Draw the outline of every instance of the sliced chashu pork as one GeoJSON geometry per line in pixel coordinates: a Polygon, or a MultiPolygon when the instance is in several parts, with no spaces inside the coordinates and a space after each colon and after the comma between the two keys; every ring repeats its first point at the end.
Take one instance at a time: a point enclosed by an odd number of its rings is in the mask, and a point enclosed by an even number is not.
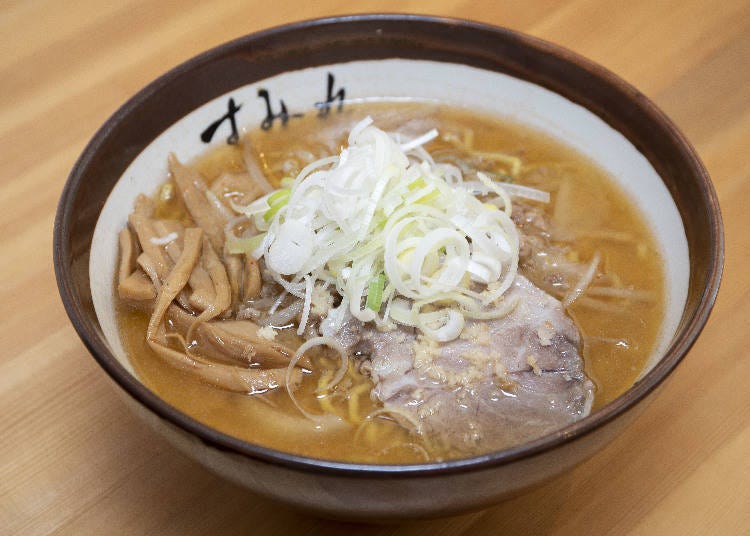
{"type": "Polygon", "coordinates": [[[429,444],[439,445],[455,455],[466,455],[514,446],[540,437],[574,422],[590,412],[595,387],[584,372],[578,331],[571,319],[565,315],[561,303],[519,275],[505,296],[505,300],[518,300],[518,305],[507,317],[489,321],[468,321],[460,338],[446,343],[432,343],[411,330],[380,332],[370,327],[362,328],[358,337],[347,336],[352,352],[361,358],[375,385],[373,394],[397,419],[416,427],[419,434],[429,444]]]}

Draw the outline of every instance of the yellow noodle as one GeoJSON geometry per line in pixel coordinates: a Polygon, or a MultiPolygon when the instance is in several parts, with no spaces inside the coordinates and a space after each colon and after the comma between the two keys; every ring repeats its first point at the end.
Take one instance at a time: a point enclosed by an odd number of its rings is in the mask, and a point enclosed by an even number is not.
{"type": "Polygon", "coordinates": [[[348,399],[348,408],[349,420],[354,423],[360,422],[362,419],[359,418],[359,397],[364,393],[369,392],[371,386],[367,383],[363,383],[351,389],[350,390],[348,399]]]}

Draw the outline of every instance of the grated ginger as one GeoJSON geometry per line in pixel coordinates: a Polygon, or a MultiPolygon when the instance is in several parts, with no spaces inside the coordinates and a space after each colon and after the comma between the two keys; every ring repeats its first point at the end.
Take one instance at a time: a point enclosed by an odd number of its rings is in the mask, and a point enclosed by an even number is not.
{"type": "Polygon", "coordinates": [[[259,328],[257,332],[258,336],[264,339],[271,341],[275,340],[277,333],[271,326],[264,326],[266,327],[259,328]]]}

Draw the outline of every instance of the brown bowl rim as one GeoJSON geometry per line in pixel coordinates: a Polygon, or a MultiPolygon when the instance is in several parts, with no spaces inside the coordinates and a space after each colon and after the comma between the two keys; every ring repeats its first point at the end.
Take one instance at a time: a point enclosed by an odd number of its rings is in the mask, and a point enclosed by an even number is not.
{"type": "MultiPolygon", "coordinates": [[[[603,67],[558,45],[511,30],[469,20],[422,15],[390,14],[365,14],[330,17],[294,22],[247,35],[215,47],[184,62],[147,85],[118,109],[95,134],[72,169],[61,195],[55,220],[53,254],[57,283],[65,309],[75,329],[87,348],[107,374],[134,399],[161,418],[195,436],[208,446],[261,461],[309,472],[360,477],[388,477],[433,476],[491,468],[542,454],[569,442],[579,440],[620,416],[643,399],[662,383],[690,349],[706,323],[717,296],[722,273],[724,250],[724,237],[718,200],[708,174],[695,151],[681,132],[657,106],[628,83],[603,67]],[[86,168],[102,144],[102,140],[142,101],[191,69],[236,50],[252,48],[253,42],[298,32],[331,32],[356,31],[360,25],[366,32],[375,26],[395,29],[404,24],[429,25],[436,31],[465,30],[493,36],[523,54],[547,55],[554,67],[575,69],[583,76],[590,76],[635,107],[648,121],[660,127],[686,160],[699,184],[703,208],[708,211],[710,253],[709,264],[698,305],[689,318],[684,317],[675,339],[662,358],[649,372],[623,395],[580,421],[539,439],[513,448],[468,458],[420,464],[386,465],[340,462],[297,455],[250,443],[227,435],[197,421],[165,402],[132,376],[112,355],[101,335],[87,319],[81,301],[74,288],[69,261],[71,257],[70,245],[65,239],[71,228],[73,196],[81,186],[86,168]]],[[[566,91],[550,79],[555,73],[550,71],[526,78],[515,75],[574,100],[566,91]]],[[[459,43],[452,52],[458,55],[468,53],[459,43]]],[[[585,107],[609,123],[607,116],[585,107]]],[[[374,58],[355,57],[341,62],[374,58]]],[[[485,61],[474,58],[475,63],[485,61]]]]}

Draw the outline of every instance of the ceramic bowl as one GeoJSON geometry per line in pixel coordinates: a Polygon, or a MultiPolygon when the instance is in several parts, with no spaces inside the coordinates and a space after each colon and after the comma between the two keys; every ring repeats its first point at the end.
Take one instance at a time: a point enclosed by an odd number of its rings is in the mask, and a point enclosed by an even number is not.
{"type": "Polygon", "coordinates": [[[708,175],[689,143],[659,109],[638,91],[602,67],[557,46],[512,31],[466,21],[403,15],[366,15],[307,21],[268,30],[232,41],[189,60],[148,85],[125,104],[97,132],[72,170],[59,204],[54,234],[54,261],[61,296],[76,330],[101,367],[114,379],[132,408],[180,449],[223,476],[261,494],[323,515],[355,519],[382,520],[444,515],[490,505],[572,468],[601,448],[633,420],[693,344],[707,320],[718,289],[723,257],[723,237],[717,200],[708,175]],[[172,150],[185,162],[245,130],[284,123],[292,130],[297,114],[314,113],[316,103],[336,104],[342,89],[347,99],[396,98],[428,99],[510,117],[561,139],[601,165],[637,204],[651,224],[667,264],[667,312],[657,348],[641,378],[624,395],[575,424],[519,447],[466,459],[416,465],[370,465],[314,459],[285,453],[230,437],[195,420],[160,399],[139,380],[124,353],[115,324],[112,285],[117,254],[116,237],[138,192],[153,192],[166,175],[166,155],[172,150]]]}

